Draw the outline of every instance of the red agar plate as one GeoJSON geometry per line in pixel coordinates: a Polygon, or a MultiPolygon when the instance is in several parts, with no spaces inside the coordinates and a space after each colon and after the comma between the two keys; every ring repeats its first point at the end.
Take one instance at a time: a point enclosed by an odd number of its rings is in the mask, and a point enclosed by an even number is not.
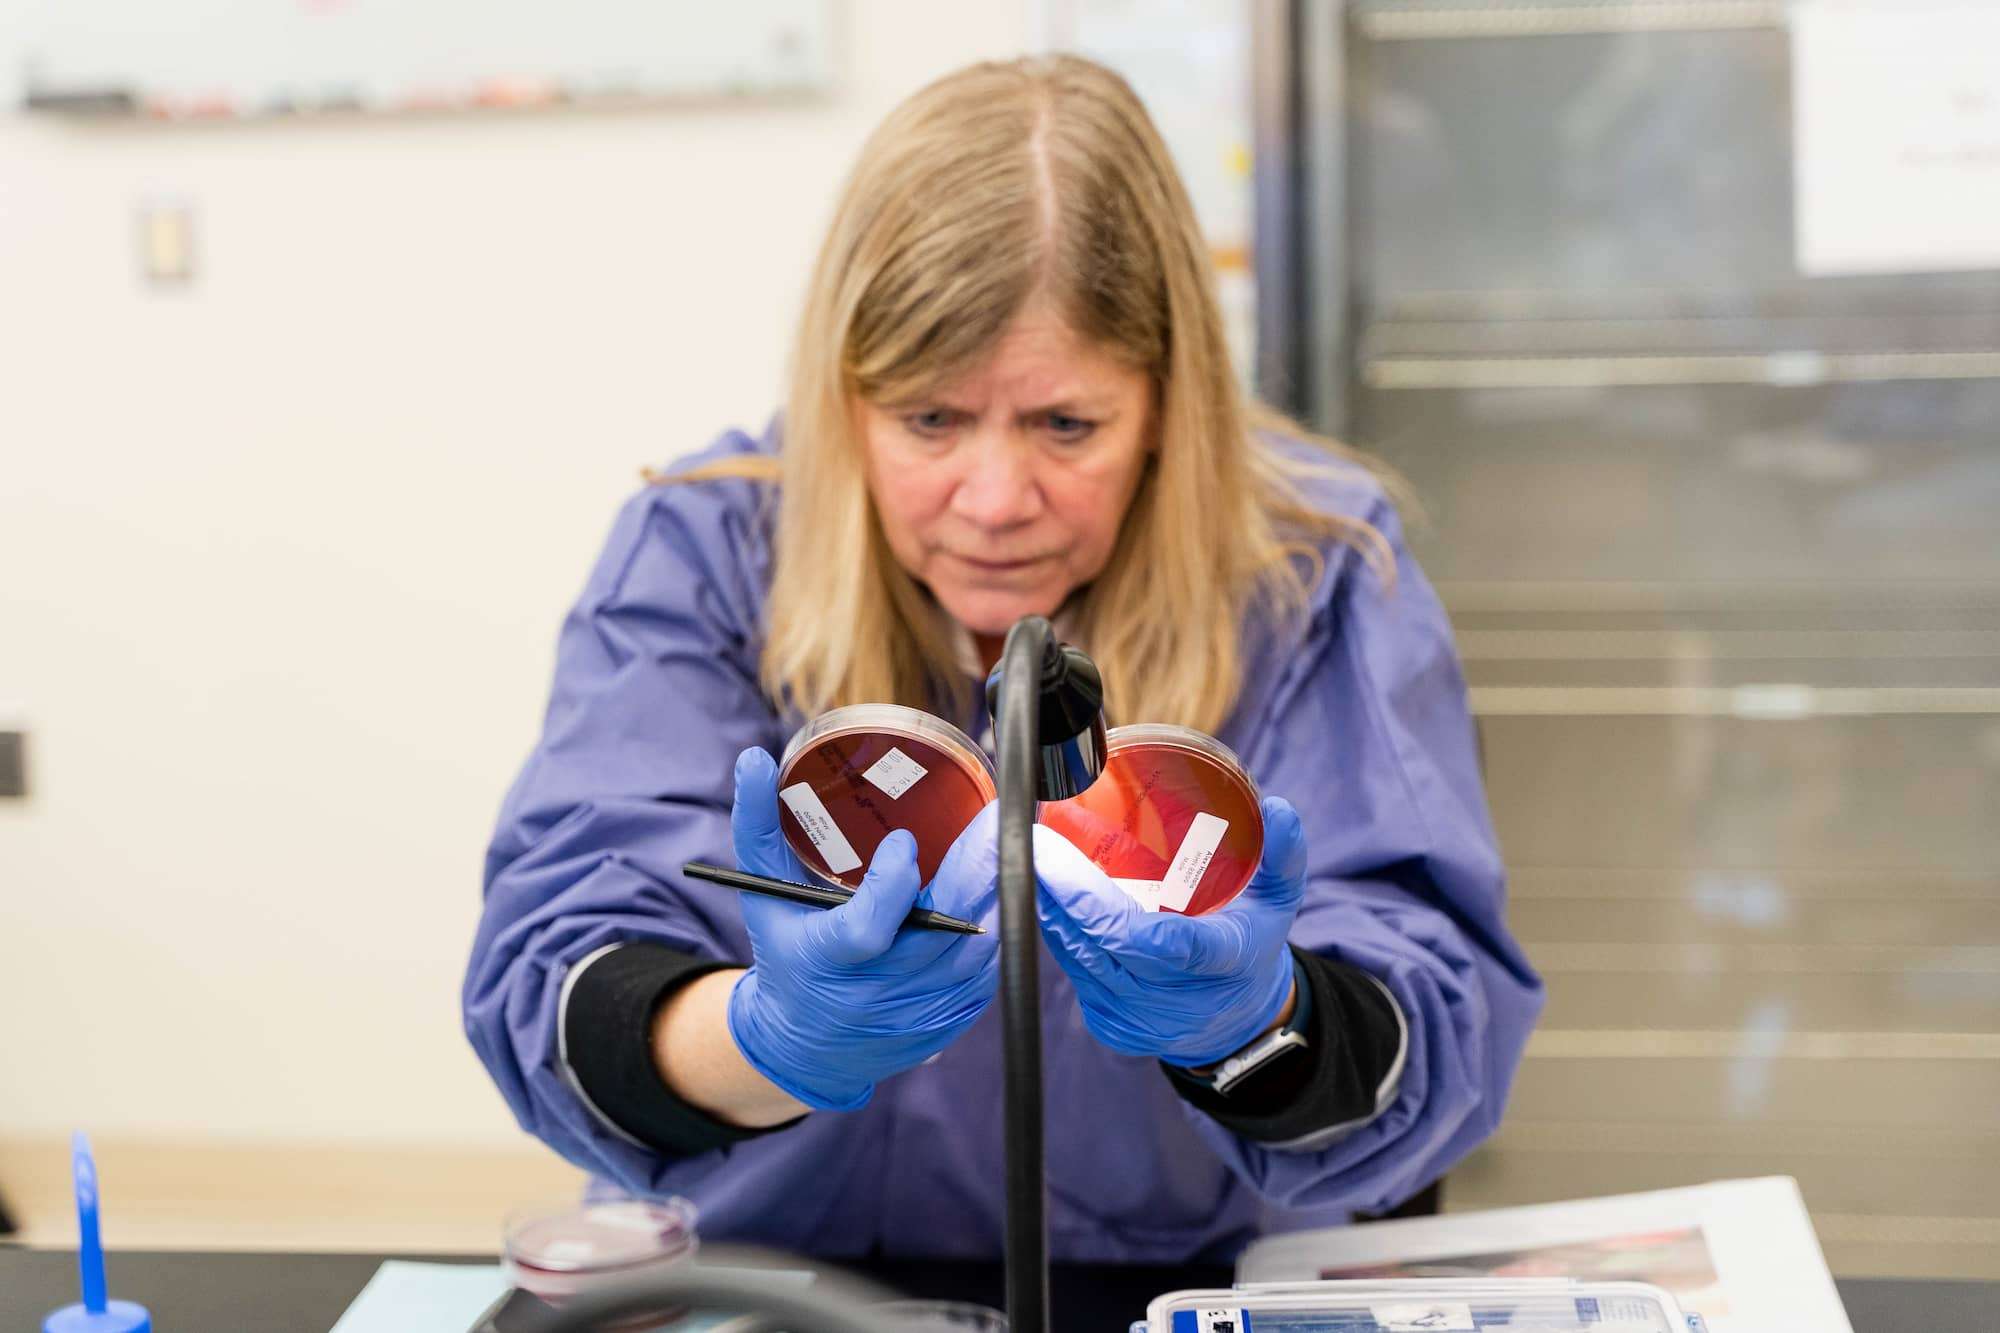
{"type": "Polygon", "coordinates": [[[922,711],[896,705],[857,705],[831,711],[801,729],[787,746],[779,766],[780,822],[790,846],[810,872],[831,883],[857,889],[879,843],[894,829],[908,829],[917,839],[919,868],[925,884],[935,876],[950,846],[997,793],[992,768],[981,749],[953,725],[922,711]]]}
{"type": "Polygon", "coordinates": [[[1115,728],[1109,731],[1106,766],[1094,783],[1075,798],[1040,805],[1039,821],[1062,834],[1131,895],[1149,908],[1200,916],[1228,904],[1248,885],[1261,857],[1264,832],[1258,792],[1251,778],[1227,746],[1189,728],[1150,724],[1115,728]]]}

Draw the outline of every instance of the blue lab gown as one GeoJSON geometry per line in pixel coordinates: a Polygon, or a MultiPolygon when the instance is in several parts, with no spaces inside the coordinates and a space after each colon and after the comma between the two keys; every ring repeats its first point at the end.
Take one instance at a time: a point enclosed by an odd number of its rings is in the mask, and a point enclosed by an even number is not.
{"type": "MultiPolygon", "coordinates": [[[[462,995],[466,1033],[522,1126],[570,1160],[626,1192],[685,1195],[699,1205],[703,1235],[819,1254],[998,1258],[1004,1243],[998,1006],[933,1062],[884,1081],[862,1111],[813,1113],[794,1127],[675,1160],[641,1147],[600,1120],[557,1057],[557,1007],[567,968],[611,941],[650,939],[692,954],[747,964],[749,951],[736,895],[680,875],[691,858],[733,863],[729,826],[734,756],[747,745],[777,751],[802,719],[777,712],[757,686],[761,618],[770,567],[770,487],[733,480],[645,488],[627,504],[563,629],[544,733],[507,797],[485,864],[486,897],[462,995]]],[[[1291,941],[1346,961],[1385,982],[1407,1020],[1407,1058],[1393,1103],[1372,1121],[1313,1151],[1286,1151],[1236,1136],[1180,1099],[1155,1061],[1116,1055],[1090,1037],[1061,970],[1042,962],[1050,1246],[1057,1260],[1148,1262],[1227,1258],[1260,1232],[1343,1222],[1350,1211],[1390,1208],[1440,1175],[1494,1131],[1543,992],[1504,921],[1504,873],[1485,805],[1462,677],[1442,606],[1405,548],[1395,512],[1373,481],[1360,475],[1314,487],[1318,507],[1369,520],[1395,547],[1399,579],[1388,593],[1353,549],[1330,542],[1309,618],[1288,628],[1254,624],[1240,701],[1221,733],[1267,793],[1286,796],[1300,812],[1309,842],[1309,886],[1291,941]]],[[[731,432],[691,462],[776,446],[731,432]]]]}

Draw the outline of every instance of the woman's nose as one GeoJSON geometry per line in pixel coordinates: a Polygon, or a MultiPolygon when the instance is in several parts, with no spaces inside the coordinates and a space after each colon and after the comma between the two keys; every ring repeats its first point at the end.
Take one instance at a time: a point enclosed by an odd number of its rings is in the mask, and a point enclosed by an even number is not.
{"type": "Polygon", "coordinates": [[[953,497],[953,507],[959,516],[984,528],[1004,528],[1030,521],[1040,514],[1042,501],[1034,470],[1030,447],[997,431],[991,437],[983,433],[967,443],[972,457],[953,497]]]}

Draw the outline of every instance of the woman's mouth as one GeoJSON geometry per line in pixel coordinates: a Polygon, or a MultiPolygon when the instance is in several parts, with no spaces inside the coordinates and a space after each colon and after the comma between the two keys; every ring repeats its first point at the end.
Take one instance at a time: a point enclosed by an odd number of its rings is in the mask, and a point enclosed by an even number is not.
{"type": "Polygon", "coordinates": [[[956,559],[980,573],[990,575],[1002,575],[1018,573],[1041,563],[1046,557],[1036,556],[1010,560],[995,560],[955,554],[956,559]]]}

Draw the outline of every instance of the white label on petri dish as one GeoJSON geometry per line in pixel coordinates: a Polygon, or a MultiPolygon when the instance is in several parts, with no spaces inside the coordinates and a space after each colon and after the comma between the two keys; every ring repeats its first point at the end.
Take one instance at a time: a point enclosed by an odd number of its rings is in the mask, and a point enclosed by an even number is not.
{"type": "Polygon", "coordinates": [[[1223,1308],[1219,1309],[1203,1309],[1197,1312],[1199,1333],[1247,1333],[1250,1327],[1248,1312],[1240,1309],[1223,1308]]]}
{"type": "Polygon", "coordinates": [[[1448,1302],[1413,1302],[1404,1304],[1370,1306],[1370,1314],[1377,1325],[1388,1333],[1477,1333],[1470,1303],[1448,1302]]]}
{"type": "Polygon", "coordinates": [[[1113,877],[1113,882],[1147,911],[1159,911],[1163,886],[1162,882],[1154,880],[1119,878],[1113,877]]]}
{"type": "Polygon", "coordinates": [[[797,783],[780,791],[779,795],[803,828],[812,844],[820,853],[831,873],[838,875],[857,868],[863,863],[833,820],[823,803],[809,784],[797,783]]]}
{"type": "Polygon", "coordinates": [[[893,799],[899,798],[927,774],[927,770],[899,749],[892,746],[885,754],[863,773],[864,778],[893,799]]]}
{"type": "Polygon", "coordinates": [[[1227,821],[1204,811],[1196,815],[1170,865],[1161,885],[1160,907],[1174,911],[1185,911],[1229,826],[1227,821]]]}

